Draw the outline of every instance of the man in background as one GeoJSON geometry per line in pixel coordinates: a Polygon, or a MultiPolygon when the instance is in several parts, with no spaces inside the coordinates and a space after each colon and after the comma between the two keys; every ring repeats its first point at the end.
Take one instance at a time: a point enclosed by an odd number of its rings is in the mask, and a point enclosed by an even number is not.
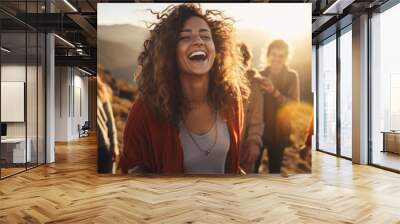
{"type": "MultiPolygon", "coordinates": [[[[300,91],[299,78],[297,72],[288,67],[289,47],[285,41],[281,40],[274,40],[268,47],[266,58],[267,60],[267,66],[264,70],[260,72],[261,77],[256,79],[259,83],[263,92],[263,119],[265,126],[263,136],[263,141],[264,147],[267,147],[268,155],[269,173],[280,173],[283,153],[283,149],[290,144],[289,137],[290,130],[284,125],[280,125],[277,119],[277,113],[283,106],[290,102],[298,102],[300,99],[300,91]]],[[[261,160],[260,156],[255,167],[257,172],[261,160]]]]}

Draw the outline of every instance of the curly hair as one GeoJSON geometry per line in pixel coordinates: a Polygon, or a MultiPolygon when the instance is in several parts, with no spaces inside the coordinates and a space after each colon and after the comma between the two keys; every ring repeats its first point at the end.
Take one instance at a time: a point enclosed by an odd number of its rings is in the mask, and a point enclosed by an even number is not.
{"type": "Polygon", "coordinates": [[[251,64],[252,54],[248,46],[244,42],[240,42],[239,44],[238,42],[238,47],[239,47],[242,58],[242,61],[243,65],[246,69],[250,68],[251,64]]]}
{"type": "Polygon", "coordinates": [[[192,17],[198,17],[204,19],[210,28],[216,51],[216,55],[213,66],[210,71],[208,98],[209,103],[216,111],[221,112],[225,117],[228,116],[234,103],[241,97],[246,99],[249,94],[248,82],[243,75],[244,71],[243,66],[240,60],[240,53],[237,48],[236,41],[234,37],[233,19],[224,16],[221,11],[213,10],[206,10],[204,13],[198,4],[181,4],[179,5],[172,5],[158,13],[151,11],[159,21],[150,25],[150,36],[144,43],[144,48],[138,58],[138,64],[142,66],[141,74],[136,77],[136,81],[138,85],[139,96],[150,109],[159,117],[173,122],[177,122],[181,115],[189,108],[184,98],[180,84],[179,71],[177,60],[177,46],[179,38],[179,33],[188,19],[192,17]]]}

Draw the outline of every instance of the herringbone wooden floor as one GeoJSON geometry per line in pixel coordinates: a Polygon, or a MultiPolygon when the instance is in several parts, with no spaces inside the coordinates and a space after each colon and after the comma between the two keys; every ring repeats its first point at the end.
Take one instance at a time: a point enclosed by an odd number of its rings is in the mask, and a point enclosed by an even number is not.
{"type": "Polygon", "coordinates": [[[374,223],[400,223],[400,175],[367,166],[352,165],[350,161],[340,159],[321,153],[313,152],[313,174],[292,175],[288,178],[277,176],[209,177],[136,177],[101,175],[96,174],[96,144],[94,138],[86,138],[80,141],[57,145],[57,163],[43,166],[4,180],[0,182],[0,223],[374,223]]]}

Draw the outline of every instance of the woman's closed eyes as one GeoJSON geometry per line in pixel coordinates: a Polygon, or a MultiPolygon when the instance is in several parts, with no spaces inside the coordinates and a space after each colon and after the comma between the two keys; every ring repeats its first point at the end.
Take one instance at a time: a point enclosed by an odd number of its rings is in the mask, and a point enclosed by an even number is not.
{"type": "MultiPolygon", "coordinates": [[[[192,40],[190,39],[195,38],[195,36],[191,36],[187,35],[188,36],[181,36],[180,35],[179,40],[192,40]]],[[[203,40],[211,40],[211,37],[207,35],[203,35],[199,37],[203,40]]]]}

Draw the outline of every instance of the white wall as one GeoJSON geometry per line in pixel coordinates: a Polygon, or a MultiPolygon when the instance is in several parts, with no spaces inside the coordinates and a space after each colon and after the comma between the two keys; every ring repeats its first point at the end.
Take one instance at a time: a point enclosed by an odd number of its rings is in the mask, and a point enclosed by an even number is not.
{"type": "Polygon", "coordinates": [[[82,72],[75,68],[69,67],[56,67],[56,78],[55,109],[55,124],[56,126],[55,141],[70,141],[79,138],[78,128],[78,124],[82,126],[88,119],[88,78],[83,76],[82,72]]]}
{"type": "MultiPolygon", "coordinates": [[[[2,65],[1,68],[1,81],[18,81],[25,82],[25,72],[26,74],[25,68],[26,70],[25,65],[2,65]]],[[[23,122],[13,122],[11,123],[7,123],[7,137],[25,137],[25,123],[23,122]]],[[[1,108],[2,110],[6,110],[6,108],[1,108]]]]}
{"type": "Polygon", "coordinates": [[[74,70],[74,84],[73,82],[74,89],[74,93],[73,91],[74,96],[72,96],[74,100],[74,107],[73,109],[75,113],[73,113],[72,126],[71,135],[75,137],[75,138],[78,137],[78,123],[81,127],[83,125],[85,121],[88,121],[88,79],[87,77],[83,77],[81,72],[80,71],[77,75],[77,70],[74,70]]]}
{"type": "Polygon", "coordinates": [[[68,102],[69,98],[68,93],[69,84],[68,67],[56,67],[55,70],[55,141],[68,141],[68,117],[69,115],[68,110],[69,106],[68,102]]]}
{"type": "MultiPolygon", "coordinates": [[[[1,81],[20,81],[25,82],[25,65],[2,65],[1,68],[1,81]]],[[[28,68],[29,70],[29,67],[28,68]]]]}
{"type": "MultiPolygon", "coordinates": [[[[44,100],[43,77],[44,75],[40,66],[39,67],[27,65],[29,66],[18,64],[3,64],[1,67],[1,82],[22,82],[26,83],[26,108],[25,106],[25,102],[22,108],[22,113],[26,113],[26,120],[22,122],[6,122],[7,126],[7,138],[25,138],[26,135],[29,140],[32,153],[32,161],[35,162],[38,157],[40,163],[44,163],[44,122],[45,124],[43,111],[44,107],[44,100]],[[26,81],[26,77],[29,79],[26,81]]],[[[9,108],[1,108],[2,111],[7,110],[12,110],[9,108]]],[[[2,96],[3,98],[8,96],[2,96]]]]}

